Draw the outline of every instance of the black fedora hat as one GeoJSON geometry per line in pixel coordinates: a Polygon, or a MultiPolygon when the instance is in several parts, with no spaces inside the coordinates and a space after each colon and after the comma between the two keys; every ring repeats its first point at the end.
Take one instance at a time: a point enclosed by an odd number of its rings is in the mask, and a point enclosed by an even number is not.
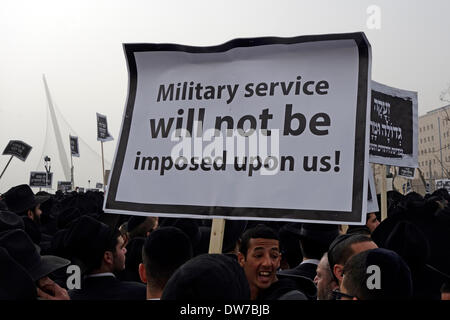
{"type": "Polygon", "coordinates": [[[95,219],[88,215],[84,215],[77,219],[65,230],[63,246],[68,254],[73,258],[76,258],[83,263],[86,272],[90,271],[89,269],[93,268],[109,248],[112,241],[120,235],[120,231],[109,226],[95,219]]]}
{"type": "Polygon", "coordinates": [[[33,280],[26,270],[16,261],[11,257],[6,249],[0,246],[0,300],[33,300],[37,299],[37,293],[36,286],[33,280]]]}
{"type": "Polygon", "coordinates": [[[164,289],[161,300],[198,300],[202,301],[209,300],[250,300],[250,288],[243,269],[235,259],[222,254],[202,254],[182,264],[172,276],[164,289]]]}
{"type": "Polygon", "coordinates": [[[323,224],[303,223],[300,229],[299,233],[300,239],[308,239],[318,243],[324,244],[328,247],[339,234],[339,226],[330,224],[323,224]]]}
{"type": "Polygon", "coordinates": [[[0,210],[0,232],[16,229],[24,229],[24,222],[21,217],[14,213],[9,211],[4,210],[0,210]]]}
{"type": "Polygon", "coordinates": [[[9,210],[18,214],[23,212],[28,209],[36,206],[39,204],[44,202],[50,198],[50,195],[36,196],[31,189],[27,184],[23,184],[10,188],[3,196],[4,200],[9,210]]]}
{"type": "Polygon", "coordinates": [[[23,230],[17,229],[15,230],[11,230],[0,233],[0,246],[5,248],[11,257],[16,260],[19,264],[27,270],[33,280],[36,281],[44,277],[57,270],[70,264],[69,260],[60,257],[48,255],[40,256],[32,241],[26,233],[23,230]]]}

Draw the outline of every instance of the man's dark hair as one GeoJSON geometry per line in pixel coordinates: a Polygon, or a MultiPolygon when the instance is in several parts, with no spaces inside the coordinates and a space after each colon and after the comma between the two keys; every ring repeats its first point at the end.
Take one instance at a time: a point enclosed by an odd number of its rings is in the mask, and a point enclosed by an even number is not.
{"type": "Polygon", "coordinates": [[[118,237],[122,235],[118,229],[112,229],[111,227],[111,231],[102,254],[97,255],[97,256],[90,261],[86,261],[87,273],[88,273],[96,269],[100,268],[103,260],[104,254],[104,252],[109,251],[113,253],[113,256],[116,256],[116,247],[118,243],[118,237]]]}
{"type": "Polygon", "coordinates": [[[155,226],[156,224],[156,218],[152,217],[145,217],[142,222],[138,224],[138,225],[131,229],[132,226],[129,221],[127,225],[127,230],[129,234],[129,238],[132,239],[136,237],[147,237],[147,232],[151,231],[155,226]]]}
{"type": "Polygon", "coordinates": [[[410,270],[407,264],[398,254],[393,251],[382,248],[378,248],[361,252],[351,257],[345,264],[343,272],[344,277],[343,284],[348,294],[356,297],[360,300],[384,300],[407,299],[411,298],[413,290],[410,270]],[[372,273],[368,269],[368,267],[377,267],[380,273],[379,287],[369,287],[368,283],[369,277],[372,277],[372,273]]]}
{"type": "Polygon", "coordinates": [[[142,249],[142,255],[147,277],[147,280],[150,286],[163,289],[171,276],[178,268],[193,257],[193,249],[189,237],[182,231],[175,227],[167,226],[169,227],[161,227],[152,232],[147,238],[142,249]]]}
{"type": "Polygon", "coordinates": [[[325,252],[327,252],[328,248],[327,244],[320,243],[314,240],[304,238],[300,240],[300,246],[302,253],[303,257],[320,260],[325,252]]]}
{"type": "Polygon", "coordinates": [[[441,287],[440,290],[441,293],[450,293],[450,280],[448,280],[444,282],[441,287]]]}
{"type": "Polygon", "coordinates": [[[257,226],[250,229],[246,230],[242,236],[239,250],[246,258],[250,240],[258,238],[279,240],[279,238],[277,234],[274,230],[267,226],[263,224],[258,224],[257,226]]]}
{"type": "Polygon", "coordinates": [[[364,242],[373,241],[370,237],[364,235],[358,234],[344,234],[338,236],[331,244],[328,251],[328,258],[330,266],[334,279],[338,284],[338,280],[334,274],[333,269],[335,264],[339,264],[344,265],[346,261],[350,258],[353,253],[352,247],[351,249],[352,244],[364,242]]]}
{"type": "Polygon", "coordinates": [[[343,275],[345,275],[345,286],[347,293],[356,297],[360,300],[368,300],[370,297],[370,291],[366,283],[367,280],[366,265],[367,256],[369,252],[369,250],[360,253],[352,257],[344,266],[343,275]]]}

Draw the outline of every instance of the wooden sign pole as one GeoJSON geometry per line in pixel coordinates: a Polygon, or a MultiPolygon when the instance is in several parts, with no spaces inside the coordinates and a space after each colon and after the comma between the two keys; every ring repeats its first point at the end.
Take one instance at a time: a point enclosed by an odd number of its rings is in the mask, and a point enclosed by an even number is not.
{"type": "Polygon", "coordinates": [[[387,217],[387,191],[386,171],[386,167],[385,165],[381,165],[380,172],[381,170],[381,219],[382,221],[386,219],[387,217]]]}
{"type": "Polygon", "coordinates": [[[5,167],[0,176],[0,180],[1,178],[9,165],[13,157],[12,154],[11,156],[5,167]]]}
{"type": "Polygon", "coordinates": [[[209,251],[210,254],[215,253],[221,254],[222,252],[223,239],[225,224],[225,220],[221,218],[214,218],[212,224],[210,240],[209,251]]]}
{"type": "Polygon", "coordinates": [[[101,145],[102,157],[102,171],[103,185],[103,189],[105,192],[105,184],[106,186],[105,177],[104,160],[103,143],[103,141],[101,141],[101,145]]]}

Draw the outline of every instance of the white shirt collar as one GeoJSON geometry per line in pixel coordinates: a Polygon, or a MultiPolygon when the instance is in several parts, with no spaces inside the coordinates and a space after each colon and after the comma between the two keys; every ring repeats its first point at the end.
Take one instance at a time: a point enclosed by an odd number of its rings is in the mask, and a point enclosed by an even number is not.
{"type": "Polygon", "coordinates": [[[108,276],[116,277],[115,276],[113,273],[109,272],[106,272],[104,273],[99,273],[86,275],[86,278],[103,277],[108,276]]]}
{"type": "Polygon", "coordinates": [[[303,261],[299,264],[301,264],[308,263],[318,265],[320,261],[316,259],[308,259],[303,261]]]}

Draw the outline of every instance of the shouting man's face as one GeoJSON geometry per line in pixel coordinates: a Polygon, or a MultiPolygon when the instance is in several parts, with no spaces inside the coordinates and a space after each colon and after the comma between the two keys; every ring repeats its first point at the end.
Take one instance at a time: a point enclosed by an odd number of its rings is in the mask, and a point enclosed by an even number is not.
{"type": "Polygon", "coordinates": [[[272,239],[256,238],[254,239],[250,239],[246,257],[241,253],[239,253],[238,257],[240,265],[244,268],[245,273],[250,286],[252,299],[255,299],[261,289],[267,289],[273,282],[277,281],[276,272],[280,265],[281,256],[279,246],[279,241],[272,239]]]}

